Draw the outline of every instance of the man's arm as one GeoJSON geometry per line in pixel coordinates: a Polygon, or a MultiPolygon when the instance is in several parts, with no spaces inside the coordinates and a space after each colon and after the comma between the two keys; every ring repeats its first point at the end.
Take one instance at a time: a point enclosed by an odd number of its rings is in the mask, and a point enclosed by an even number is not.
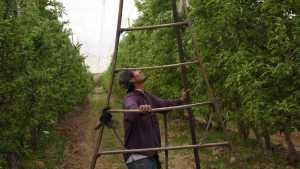
{"type": "Polygon", "coordinates": [[[187,99],[187,96],[185,92],[183,92],[181,97],[179,98],[181,99],[163,99],[159,97],[152,95],[155,100],[159,103],[160,107],[167,107],[176,106],[186,103],[187,99]]]}
{"type": "MultiPolygon", "coordinates": [[[[130,98],[125,98],[123,101],[123,105],[124,109],[136,109],[138,108],[138,104],[137,103],[133,98],[129,97],[130,98]]],[[[124,120],[134,122],[137,117],[137,116],[139,113],[128,112],[124,112],[124,120]]]]}

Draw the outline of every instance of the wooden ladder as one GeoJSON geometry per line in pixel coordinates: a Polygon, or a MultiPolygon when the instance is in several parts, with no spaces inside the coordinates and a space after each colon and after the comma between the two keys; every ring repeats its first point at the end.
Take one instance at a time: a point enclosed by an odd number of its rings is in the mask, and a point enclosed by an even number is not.
{"type": "MultiPolygon", "coordinates": [[[[190,131],[192,140],[192,145],[170,146],[168,144],[168,136],[167,113],[164,114],[165,146],[163,147],[139,149],[129,149],[106,151],[99,151],[102,140],[103,133],[105,125],[101,124],[95,128],[99,129],[99,133],[97,137],[96,145],[92,159],[90,169],[94,169],[98,158],[102,155],[120,154],[129,153],[135,153],[149,151],[165,151],[165,168],[168,169],[168,150],[185,149],[194,149],[194,157],[196,169],[200,169],[199,148],[225,146],[229,146],[229,142],[224,142],[204,144],[197,144],[195,128],[195,119],[191,107],[209,105],[213,109],[214,113],[218,118],[219,110],[217,101],[215,98],[213,90],[209,82],[207,74],[203,62],[202,57],[197,47],[194,35],[192,35],[192,43],[194,50],[194,54],[197,60],[193,61],[185,61],[185,54],[183,46],[182,33],[182,27],[191,27],[192,23],[189,21],[182,21],[178,15],[176,0],[171,0],[174,23],[170,23],[157,25],[126,28],[121,28],[121,21],[122,17],[124,0],[120,0],[119,5],[116,36],[113,56],[112,61],[112,67],[111,76],[107,98],[106,106],[110,106],[110,102],[111,98],[113,85],[116,73],[123,70],[147,70],[168,68],[181,67],[181,77],[183,90],[187,92],[188,103],[191,101],[188,90],[189,84],[186,76],[187,72],[186,65],[197,64],[207,86],[209,100],[204,102],[189,104],[178,106],[158,108],[152,109],[152,112],[156,112],[170,110],[183,109],[188,114],[190,131]],[[174,27],[176,33],[176,37],[180,63],[178,63],[167,65],[154,66],[134,68],[116,68],[120,36],[123,32],[136,31],[142,31],[165,28],[169,28],[174,27]]],[[[139,112],[139,110],[132,109],[128,110],[122,109],[110,109],[109,112],[139,112]]],[[[112,127],[114,134],[121,144],[124,145],[121,138],[114,127],[112,127]]],[[[208,126],[210,125],[212,117],[212,112],[209,118],[208,126]]],[[[225,133],[225,125],[222,123],[223,129],[225,133]]]]}

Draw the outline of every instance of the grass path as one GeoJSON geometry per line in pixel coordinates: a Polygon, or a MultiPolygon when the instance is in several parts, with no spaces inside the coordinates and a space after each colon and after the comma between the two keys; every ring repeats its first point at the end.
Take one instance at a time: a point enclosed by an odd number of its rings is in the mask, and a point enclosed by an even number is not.
{"type": "MultiPolygon", "coordinates": [[[[64,156],[64,162],[56,169],[86,169],[89,167],[92,154],[93,154],[94,146],[97,132],[94,129],[98,119],[99,115],[99,111],[105,103],[106,95],[100,88],[96,88],[94,93],[90,97],[90,105],[85,112],[75,113],[66,118],[66,120],[61,124],[60,128],[63,128],[63,134],[66,135],[69,141],[65,147],[64,156]]],[[[107,169],[122,168],[121,158],[115,157],[112,158],[108,156],[109,157],[100,158],[97,162],[96,168],[107,169]]],[[[103,138],[103,147],[109,148],[110,147],[118,147],[111,132],[107,128],[104,130],[105,134],[103,138]]],[[[121,119],[121,117],[118,118],[121,119]]]]}

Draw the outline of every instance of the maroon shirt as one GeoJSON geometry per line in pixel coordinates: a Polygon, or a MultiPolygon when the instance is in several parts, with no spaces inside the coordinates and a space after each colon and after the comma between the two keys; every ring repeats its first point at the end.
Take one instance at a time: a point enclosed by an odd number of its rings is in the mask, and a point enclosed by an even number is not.
{"type": "MultiPolygon", "coordinates": [[[[159,126],[159,122],[157,116],[154,112],[148,113],[142,113],[125,112],[124,114],[125,144],[125,149],[130,149],[147,148],[160,147],[161,145],[160,131],[159,126]]],[[[154,108],[173,106],[181,105],[181,100],[176,100],[162,99],[149,93],[145,91],[144,92],[136,90],[129,93],[123,98],[123,109],[137,109],[141,105],[146,105],[144,104],[150,105],[154,108]]],[[[150,151],[152,152],[144,152],[139,154],[150,156],[157,154],[157,152],[150,151]]],[[[129,154],[124,154],[125,160],[131,155],[129,154]]]]}

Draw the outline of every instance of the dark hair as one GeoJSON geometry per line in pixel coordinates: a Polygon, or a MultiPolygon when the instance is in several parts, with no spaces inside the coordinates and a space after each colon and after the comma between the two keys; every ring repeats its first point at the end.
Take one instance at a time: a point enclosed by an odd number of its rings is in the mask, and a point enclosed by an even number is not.
{"type": "Polygon", "coordinates": [[[134,76],[132,71],[128,70],[123,70],[125,71],[120,72],[118,77],[119,79],[119,84],[126,89],[127,89],[127,93],[128,93],[134,90],[135,88],[133,83],[129,81],[134,77],[134,76]]]}

